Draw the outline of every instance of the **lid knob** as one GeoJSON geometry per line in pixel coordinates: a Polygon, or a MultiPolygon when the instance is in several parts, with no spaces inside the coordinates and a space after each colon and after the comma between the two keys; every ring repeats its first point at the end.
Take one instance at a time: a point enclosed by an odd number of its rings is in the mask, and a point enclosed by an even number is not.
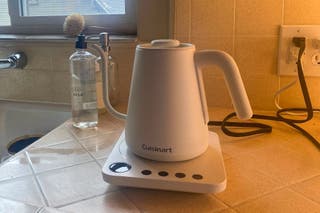
{"type": "Polygon", "coordinates": [[[167,48],[174,48],[180,46],[180,42],[178,40],[168,39],[158,39],[160,40],[155,40],[151,41],[151,45],[152,47],[167,48]]]}

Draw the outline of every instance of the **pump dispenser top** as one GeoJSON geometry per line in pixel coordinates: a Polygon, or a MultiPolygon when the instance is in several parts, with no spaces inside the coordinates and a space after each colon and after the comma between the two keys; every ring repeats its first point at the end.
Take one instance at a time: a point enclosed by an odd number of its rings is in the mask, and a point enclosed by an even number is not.
{"type": "Polygon", "coordinates": [[[75,44],[75,48],[78,49],[87,49],[87,44],[86,39],[84,34],[79,34],[77,37],[76,43],[75,44]]]}

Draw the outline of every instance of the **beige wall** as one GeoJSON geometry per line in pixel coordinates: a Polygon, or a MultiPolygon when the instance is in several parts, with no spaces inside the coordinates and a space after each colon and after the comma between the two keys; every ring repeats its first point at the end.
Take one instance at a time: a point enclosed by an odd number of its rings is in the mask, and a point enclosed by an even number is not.
{"type": "MultiPolygon", "coordinates": [[[[174,19],[173,36],[182,41],[194,43],[198,50],[205,49],[218,49],[226,51],[234,57],[238,65],[246,87],[249,98],[254,109],[275,109],[273,99],[274,93],[279,89],[279,85],[285,85],[296,78],[290,77],[283,77],[279,78],[277,75],[277,61],[279,26],[282,24],[291,25],[302,24],[320,24],[320,0],[263,0],[173,0],[173,6],[175,13],[174,19]]],[[[205,70],[204,75],[208,102],[209,106],[231,106],[231,102],[221,73],[213,67],[205,70]]],[[[303,106],[303,101],[298,85],[281,95],[280,102],[283,107],[303,106]]],[[[309,87],[314,106],[320,107],[320,98],[318,98],[320,91],[320,78],[307,78],[307,83],[309,87]]]]}
{"type": "MultiPolygon", "coordinates": [[[[279,25],[284,24],[320,24],[320,1],[316,0],[186,0],[171,0],[169,6],[169,0],[139,0],[139,14],[140,24],[138,28],[138,33],[141,40],[149,40],[154,38],[167,37],[169,33],[169,20],[173,20],[170,24],[170,35],[182,41],[194,43],[198,49],[218,49],[226,51],[233,56],[238,64],[251,102],[254,109],[275,109],[273,101],[273,95],[279,88],[279,84],[284,85],[295,78],[289,77],[277,77],[277,60],[279,25]]],[[[15,50],[22,50],[26,52],[29,58],[29,63],[25,70],[14,70],[0,71],[0,99],[13,99],[70,103],[68,57],[73,51],[73,43],[27,42],[12,42],[0,41],[0,58],[5,57],[15,50]]],[[[121,43],[112,43],[113,55],[119,66],[120,84],[120,102],[126,102],[128,97],[134,53],[135,43],[121,43]]],[[[231,102],[220,71],[214,67],[210,67],[204,70],[204,78],[206,86],[207,97],[209,106],[216,106],[231,107],[231,102]]],[[[297,86],[282,94],[280,100],[282,106],[290,107],[303,105],[301,94],[297,86]]],[[[320,82],[320,78],[306,78],[314,106],[320,107],[320,99],[318,94],[320,90],[317,86],[320,82]]]]}
{"type": "MultiPolygon", "coordinates": [[[[0,41],[0,58],[6,58],[7,56],[15,51],[21,51],[25,52],[28,58],[28,63],[24,70],[13,69],[9,70],[0,70],[0,99],[4,99],[28,101],[52,102],[61,103],[70,103],[70,84],[69,61],[69,57],[74,51],[74,46],[73,42],[56,42],[52,41],[48,42],[36,42],[12,41],[8,42],[4,41],[0,41]]],[[[127,100],[131,75],[131,70],[134,54],[135,46],[135,42],[112,42],[112,55],[118,64],[120,83],[120,99],[123,103],[127,100]]],[[[94,50],[89,48],[89,51],[96,55],[98,55],[94,50]]],[[[100,76],[100,72],[96,74],[100,76]]]]}
{"type": "MultiPolygon", "coordinates": [[[[24,70],[0,70],[0,99],[4,99],[28,101],[53,102],[60,103],[70,103],[70,82],[69,63],[68,58],[74,51],[74,45],[73,41],[33,41],[12,41],[0,40],[0,58],[5,58],[10,54],[16,51],[21,51],[25,52],[28,58],[28,64],[24,70]]],[[[169,31],[169,0],[138,0],[138,36],[140,40],[145,41],[152,39],[168,37],[169,31]]],[[[137,43],[132,41],[111,41],[112,51],[112,55],[118,66],[120,89],[120,102],[127,102],[129,92],[135,47],[137,43]]],[[[91,48],[89,51],[97,55],[91,48]]]]}

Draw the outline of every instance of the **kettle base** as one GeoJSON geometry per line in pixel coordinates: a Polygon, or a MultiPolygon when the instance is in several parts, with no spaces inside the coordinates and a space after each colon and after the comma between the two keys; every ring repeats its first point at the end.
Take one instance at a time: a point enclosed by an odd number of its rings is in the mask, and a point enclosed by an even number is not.
{"type": "Polygon", "coordinates": [[[176,162],[162,162],[145,159],[138,156],[129,151],[125,141],[124,131],[123,131],[102,169],[103,179],[107,182],[114,185],[123,186],[164,190],[190,192],[197,193],[217,193],[223,191],[226,187],[226,176],[223,159],[221,151],[219,138],[217,134],[213,132],[208,132],[209,136],[209,146],[205,153],[198,157],[191,160],[176,162]]]}

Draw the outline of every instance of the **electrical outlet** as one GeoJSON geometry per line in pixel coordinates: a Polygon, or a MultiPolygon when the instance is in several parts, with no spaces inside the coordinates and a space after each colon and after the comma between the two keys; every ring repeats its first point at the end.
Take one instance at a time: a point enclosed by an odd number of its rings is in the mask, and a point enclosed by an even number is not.
{"type": "Polygon", "coordinates": [[[293,37],[306,37],[306,48],[303,55],[302,60],[302,65],[305,76],[316,76],[320,77],[320,25],[282,25],[280,32],[279,50],[278,57],[278,75],[283,76],[293,76],[297,75],[297,67],[296,63],[298,59],[299,48],[294,45],[292,41],[293,37]]]}

